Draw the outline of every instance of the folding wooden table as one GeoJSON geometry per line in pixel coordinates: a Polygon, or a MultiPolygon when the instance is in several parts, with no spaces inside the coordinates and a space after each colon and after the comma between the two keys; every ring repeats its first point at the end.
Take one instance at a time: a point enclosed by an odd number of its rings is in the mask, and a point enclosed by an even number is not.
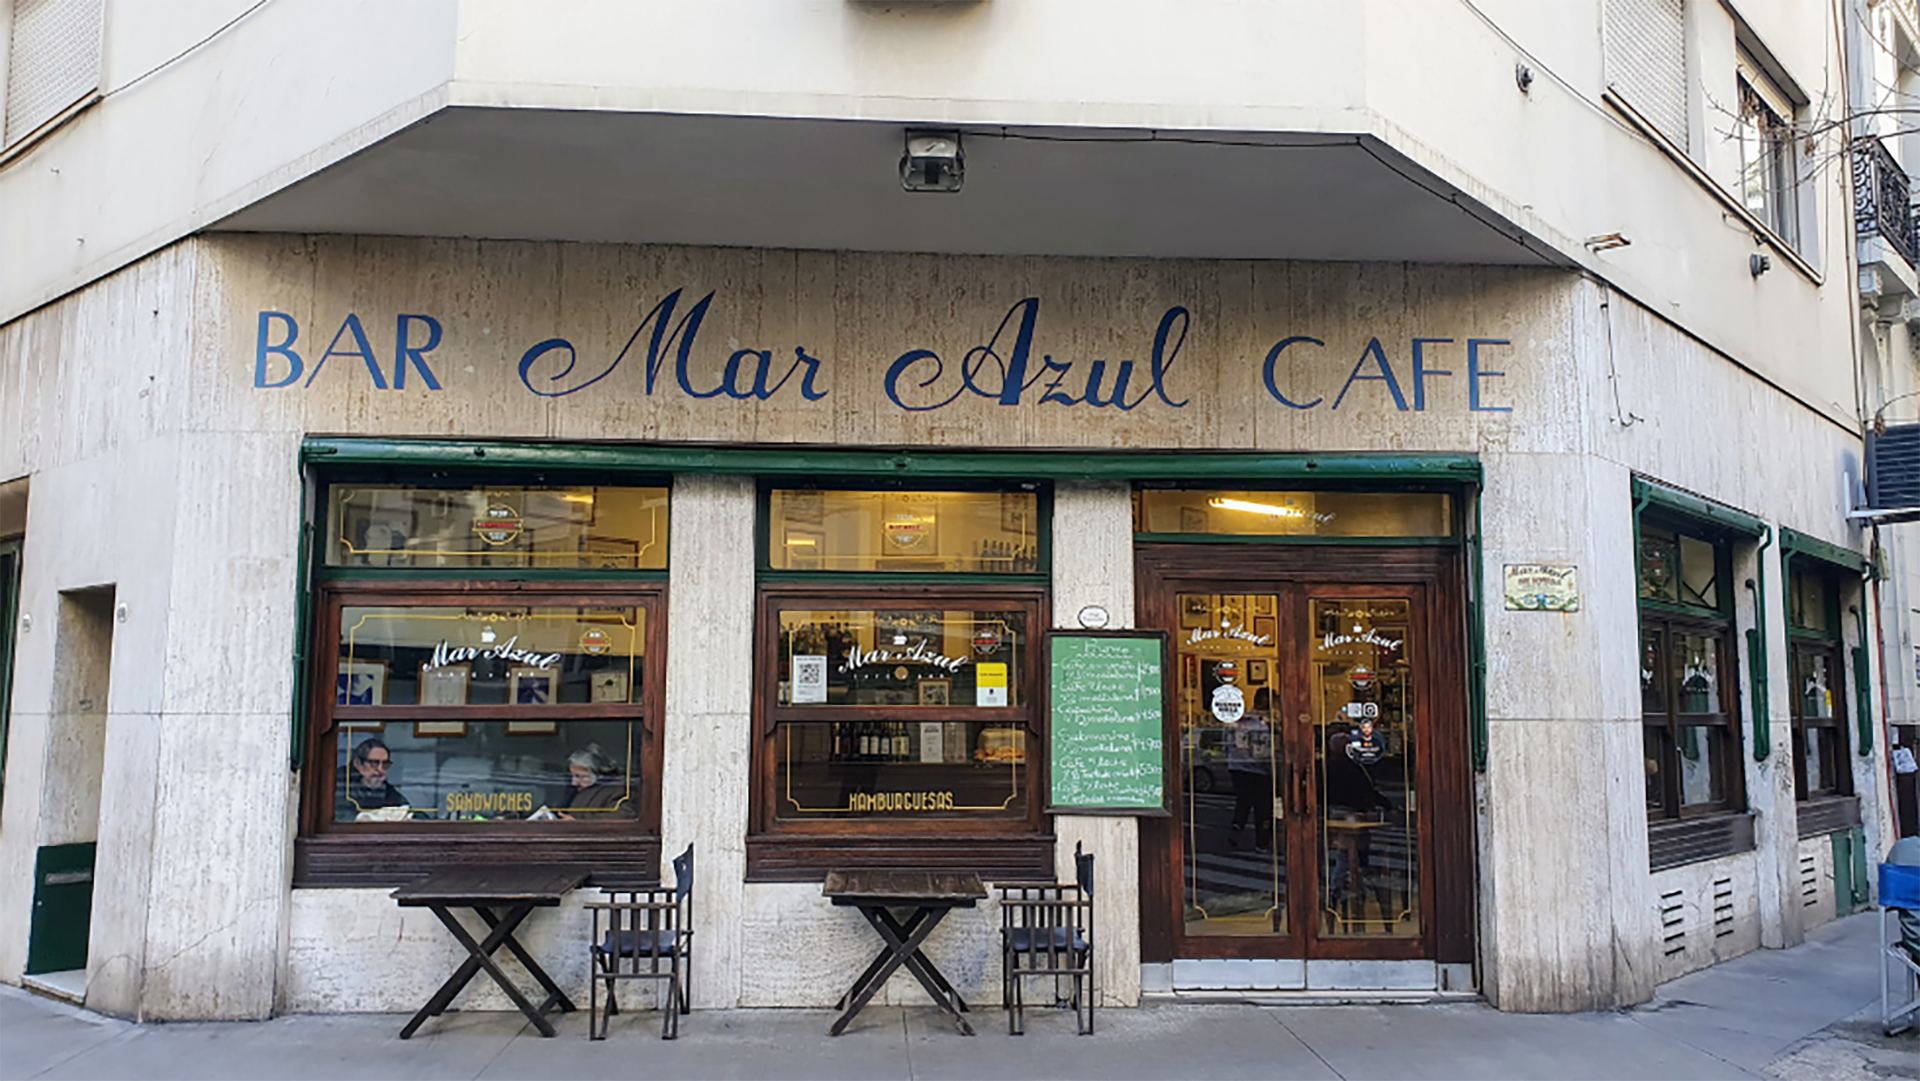
{"type": "Polygon", "coordinates": [[[836,905],[857,907],[884,941],[884,947],[841,1000],[844,1011],[830,1028],[830,1035],[838,1037],[897,969],[905,966],[965,1036],[975,1033],[963,1014],[968,1008],[960,996],[920,949],[925,940],[946,915],[955,908],[970,908],[988,895],[977,873],[888,870],[833,871],[827,875],[822,893],[836,905]],[[903,923],[892,914],[894,909],[913,910],[903,923]]]}
{"type": "Polygon", "coordinates": [[[427,1018],[439,1015],[480,970],[484,969],[545,1037],[555,1036],[555,1029],[544,1015],[554,1008],[566,1013],[577,1009],[513,935],[534,908],[558,906],[565,895],[588,879],[586,868],[539,864],[506,865],[445,868],[391,894],[401,907],[425,907],[432,911],[470,955],[401,1030],[400,1039],[409,1039],[427,1018]],[[503,946],[516,957],[549,996],[537,1009],[496,964],[491,956],[503,946]],[[453,913],[456,908],[471,908],[490,929],[483,941],[476,941],[453,913]]]}

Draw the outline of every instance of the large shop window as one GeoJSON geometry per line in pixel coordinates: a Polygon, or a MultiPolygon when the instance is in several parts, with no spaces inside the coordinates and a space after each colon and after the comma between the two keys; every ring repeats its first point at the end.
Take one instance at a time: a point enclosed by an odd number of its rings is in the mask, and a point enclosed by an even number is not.
{"type": "Polygon", "coordinates": [[[1734,625],[1730,540],[1717,531],[1683,520],[1666,521],[1649,514],[1641,520],[1638,542],[1640,657],[1646,802],[1654,870],[1751,848],[1751,822],[1746,815],[1734,625]]]}
{"type": "Polygon", "coordinates": [[[662,710],[663,613],[666,489],[645,487],[490,486],[470,489],[335,484],[328,490],[324,558],[315,623],[311,739],[296,880],[300,885],[368,885],[402,880],[435,863],[558,860],[585,864],[607,874],[649,876],[658,858],[658,748],[652,730],[662,710]]]}
{"type": "Polygon", "coordinates": [[[1037,490],[817,490],[774,487],[763,493],[765,550],[759,589],[756,706],[760,750],[748,874],[758,880],[805,880],[839,867],[928,866],[975,870],[995,876],[1047,874],[1052,860],[1033,786],[1041,775],[1035,652],[1045,613],[1045,499],[1037,490]]]}
{"type": "Polygon", "coordinates": [[[1793,759],[1799,831],[1805,837],[1849,828],[1859,824],[1858,800],[1854,798],[1847,729],[1848,716],[1842,655],[1841,576],[1822,563],[1803,558],[1789,561],[1787,575],[1788,634],[1791,660],[1793,759]]]}

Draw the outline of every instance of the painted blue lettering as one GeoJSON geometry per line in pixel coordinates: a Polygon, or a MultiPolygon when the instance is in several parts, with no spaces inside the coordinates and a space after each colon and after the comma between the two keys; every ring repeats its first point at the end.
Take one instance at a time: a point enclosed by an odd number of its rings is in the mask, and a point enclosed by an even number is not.
{"type": "MultiPolygon", "coordinates": [[[[737,400],[745,400],[754,396],[765,387],[771,362],[771,352],[763,350],[739,349],[729,357],[724,370],[721,387],[729,396],[737,400]],[[737,382],[741,360],[745,357],[755,357],[758,361],[753,388],[740,388],[737,382]]],[[[765,394],[760,394],[761,399],[765,401],[765,394]]]]}
{"type": "Polygon", "coordinates": [[[902,401],[898,393],[898,381],[913,366],[924,360],[934,361],[933,373],[915,385],[923,389],[931,386],[942,377],[944,366],[937,354],[930,350],[920,349],[904,353],[891,364],[884,379],[884,389],[887,396],[897,407],[907,411],[927,411],[939,409],[951,403],[967,389],[966,385],[956,388],[953,393],[944,399],[927,405],[909,405],[902,401]]]}
{"type": "Polygon", "coordinates": [[[337,332],[327,350],[316,364],[303,385],[303,389],[310,386],[332,356],[357,356],[363,361],[377,389],[384,390],[389,388],[357,314],[350,313],[337,332]],[[348,333],[352,334],[355,350],[337,350],[340,338],[348,333]]]}
{"type": "Polygon", "coordinates": [[[255,377],[255,388],[278,388],[291,385],[298,380],[304,369],[303,359],[292,348],[298,338],[297,322],[285,312],[261,311],[258,316],[255,377]],[[285,378],[271,383],[267,378],[268,354],[277,354],[285,358],[290,368],[285,378]],[[283,323],[286,333],[285,339],[276,345],[269,342],[270,326],[276,321],[283,323]]]}
{"type": "Polygon", "coordinates": [[[1412,362],[1414,411],[1424,411],[1425,405],[1424,378],[1431,376],[1452,376],[1452,371],[1426,368],[1423,347],[1432,344],[1451,344],[1454,339],[1430,338],[1413,338],[1412,343],[1412,362]]]}
{"type": "Polygon", "coordinates": [[[1468,339],[1469,411],[1512,411],[1512,406],[1482,406],[1480,397],[1481,389],[1480,381],[1485,378],[1504,377],[1504,371],[1482,370],[1480,366],[1479,350],[1481,346],[1511,346],[1510,340],[1478,339],[1468,339]]]}
{"type": "Polygon", "coordinates": [[[1187,400],[1171,401],[1165,387],[1165,378],[1170,371],[1187,334],[1190,317],[1185,307],[1174,306],[1166,311],[1157,329],[1150,364],[1152,392],[1170,407],[1179,408],[1187,405],[1187,400]],[[1167,342],[1176,319],[1179,325],[1179,336],[1168,349],[1167,342]]]}
{"type": "Polygon", "coordinates": [[[396,355],[393,383],[394,389],[404,389],[409,365],[418,370],[430,390],[438,391],[442,387],[424,359],[424,354],[436,348],[442,340],[442,325],[430,316],[402,314],[398,316],[396,336],[396,355]],[[426,343],[416,348],[409,344],[409,323],[416,320],[426,324],[428,335],[426,343]]]}
{"type": "Polygon", "coordinates": [[[961,375],[967,389],[980,396],[996,399],[1000,405],[1019,405],[1022,393],[1031,385],[1026,372],[1039,304],[1038,297],[1030,297],[1016,303],[1010,308],[987,344],[970,349],[961,362],[961,375]],[[976,378],[990,359],[999,369],[1001,378],[997,391],[982,387],[976,378]],[[1000,339],[1017,313],[1021,316],[1011,353],[1004,356],[999,352],[1000,339]]]}
{"type": "Polygon", "coordinates": [[[1139,402],[1129,403],[1125,401],[1126,392],[1135,366],[1132,361],[1121,361],[1116,367],[1116,376],[1112,394],[1104,400],[1100,397],[1106,361],[1095,360],[1091,362],[1083,401],[1097,408],[1116,405],[1123,411],[1130,411],[1139,402]]]}
{"type": "Polygon", "coordinates": [[[817,401],[827,396],[828,392],[824,390],[815,390],[814,381],[820,369],[821,361],[806,354],[803,348],[795,346],[796,364],[769,393],[776,392],[782,387],[797,367],[804,365],[807,371],[802,379],[800,390],[803,399],[810,401],[817,401]]]}
{"type": "Polygon", "coordinates": [[[1043,360],[1044,368],[1043,373],[1054,373],[1054,377],[1048,384],[1040,400],[1043,403],[1052,402],[1066,406],[1072,406],[1080,403],[1080,399],[1076,398],[1069,393],[1062,393],[1058,388],[1072,370],[1072,363],[1063,364],[1055,362],[1051,355],[1044,355],[1043,360]]]}
{"type": "Polygon", "coordinates": [[[1263,378],[1268,393],[1277,401],[1290,408],[1298,410],[1307,410],[1315,407],[1325,400],[1323,396],[1303,404],[1294,402],[1281,393],[1275,380],[1275,366],[1281,354],[1289,347],[1298,343],[1307,343],[1324,348],[1324,341],[1306,336],[1290,336],[1277,343],[1267,354],[1263,367],[1263,378]]]}
{"type": "Polygon", "coordinates": [[[1386,383],[1398,410],[1406,411],[1407,405],[1389,363],[1377,338],[1372,338],[1354,367],[1332,407],[1335,411],[1339,408],[1353,382],[1361,380],[1382,381],[1386,383]],[[1362,370],[1369,358],[1374,360],[1382,374],[1376,375],[1361,375],[1362,370]]]}
{"type": "MultiPolygon", "coordinates": [[[[715,293],[711,291],[687,312],[665,343],[667,348],[672,348],[677,338],[678,344],[675,360],[676,380],[683,392],[696,399],[713,398],[727,389],[724,381],[708,392],[696,391],[691,385],[688,371],[693,344],[715,293]]],[[[661,362],[659,354],[650,348],[648,361],[649,393],[653,382],[653,376],[661,362]]],[[[653,341],[659,343],[665,320],[664,316],[654,333],[653,341]]]]}

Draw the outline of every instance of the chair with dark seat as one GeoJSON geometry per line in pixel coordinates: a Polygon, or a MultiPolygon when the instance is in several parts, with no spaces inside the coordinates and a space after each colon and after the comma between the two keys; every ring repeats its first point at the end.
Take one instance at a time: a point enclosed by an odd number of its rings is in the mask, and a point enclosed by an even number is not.
{"type": "Polygon", "coordinates": [[[586,903],[593,914],[593,931],[591,940],[589,1038],[606,1039],[611,1016],[619,1012],[615,986],[621,981],[648,980],[664,982],[662,1039],[677,1039],[679,1016],[689,1012],[693,938],[692,913],[693,849],[692,845],[672,861],[675,877],[674,886],[649,889],[602,888],[609,900],[586,903]],[[599,1001],[602,982],[605,986],[606,1009],[602,1012],[599,1001]]]}
{"type": "Polygon", "coordinates": [[[1054,1006],[1073,1006],[1082,1036],[1094,1032],[1093,931],[1093,856],[1075,845],[1076,883],[1001,883],[1003,1005],[1008,1013],[1010,1035],[1024,1034],[1024,982],[1037,978],[1054,980],[1054,1006]],[[1062,980],[1072,985],[1070,997],[1060,995],[1062,980]]]}

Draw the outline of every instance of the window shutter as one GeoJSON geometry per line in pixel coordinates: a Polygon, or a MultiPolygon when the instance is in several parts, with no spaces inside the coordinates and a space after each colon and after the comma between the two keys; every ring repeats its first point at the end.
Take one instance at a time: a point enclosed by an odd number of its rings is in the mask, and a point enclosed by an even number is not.
{"type": "Polygon", "coordinates": [[[99,87],[101,68],[104,0],[15,0],[8,62],[3,144],[11,146],[99,87]]]}
{"type": "Polygon", "coordinates": [[[1685,0],[1606,0],[1604,12],[1604,48],[1605,74],[1609,87],[1680,148],[1688,147],[1685,0]]]}

